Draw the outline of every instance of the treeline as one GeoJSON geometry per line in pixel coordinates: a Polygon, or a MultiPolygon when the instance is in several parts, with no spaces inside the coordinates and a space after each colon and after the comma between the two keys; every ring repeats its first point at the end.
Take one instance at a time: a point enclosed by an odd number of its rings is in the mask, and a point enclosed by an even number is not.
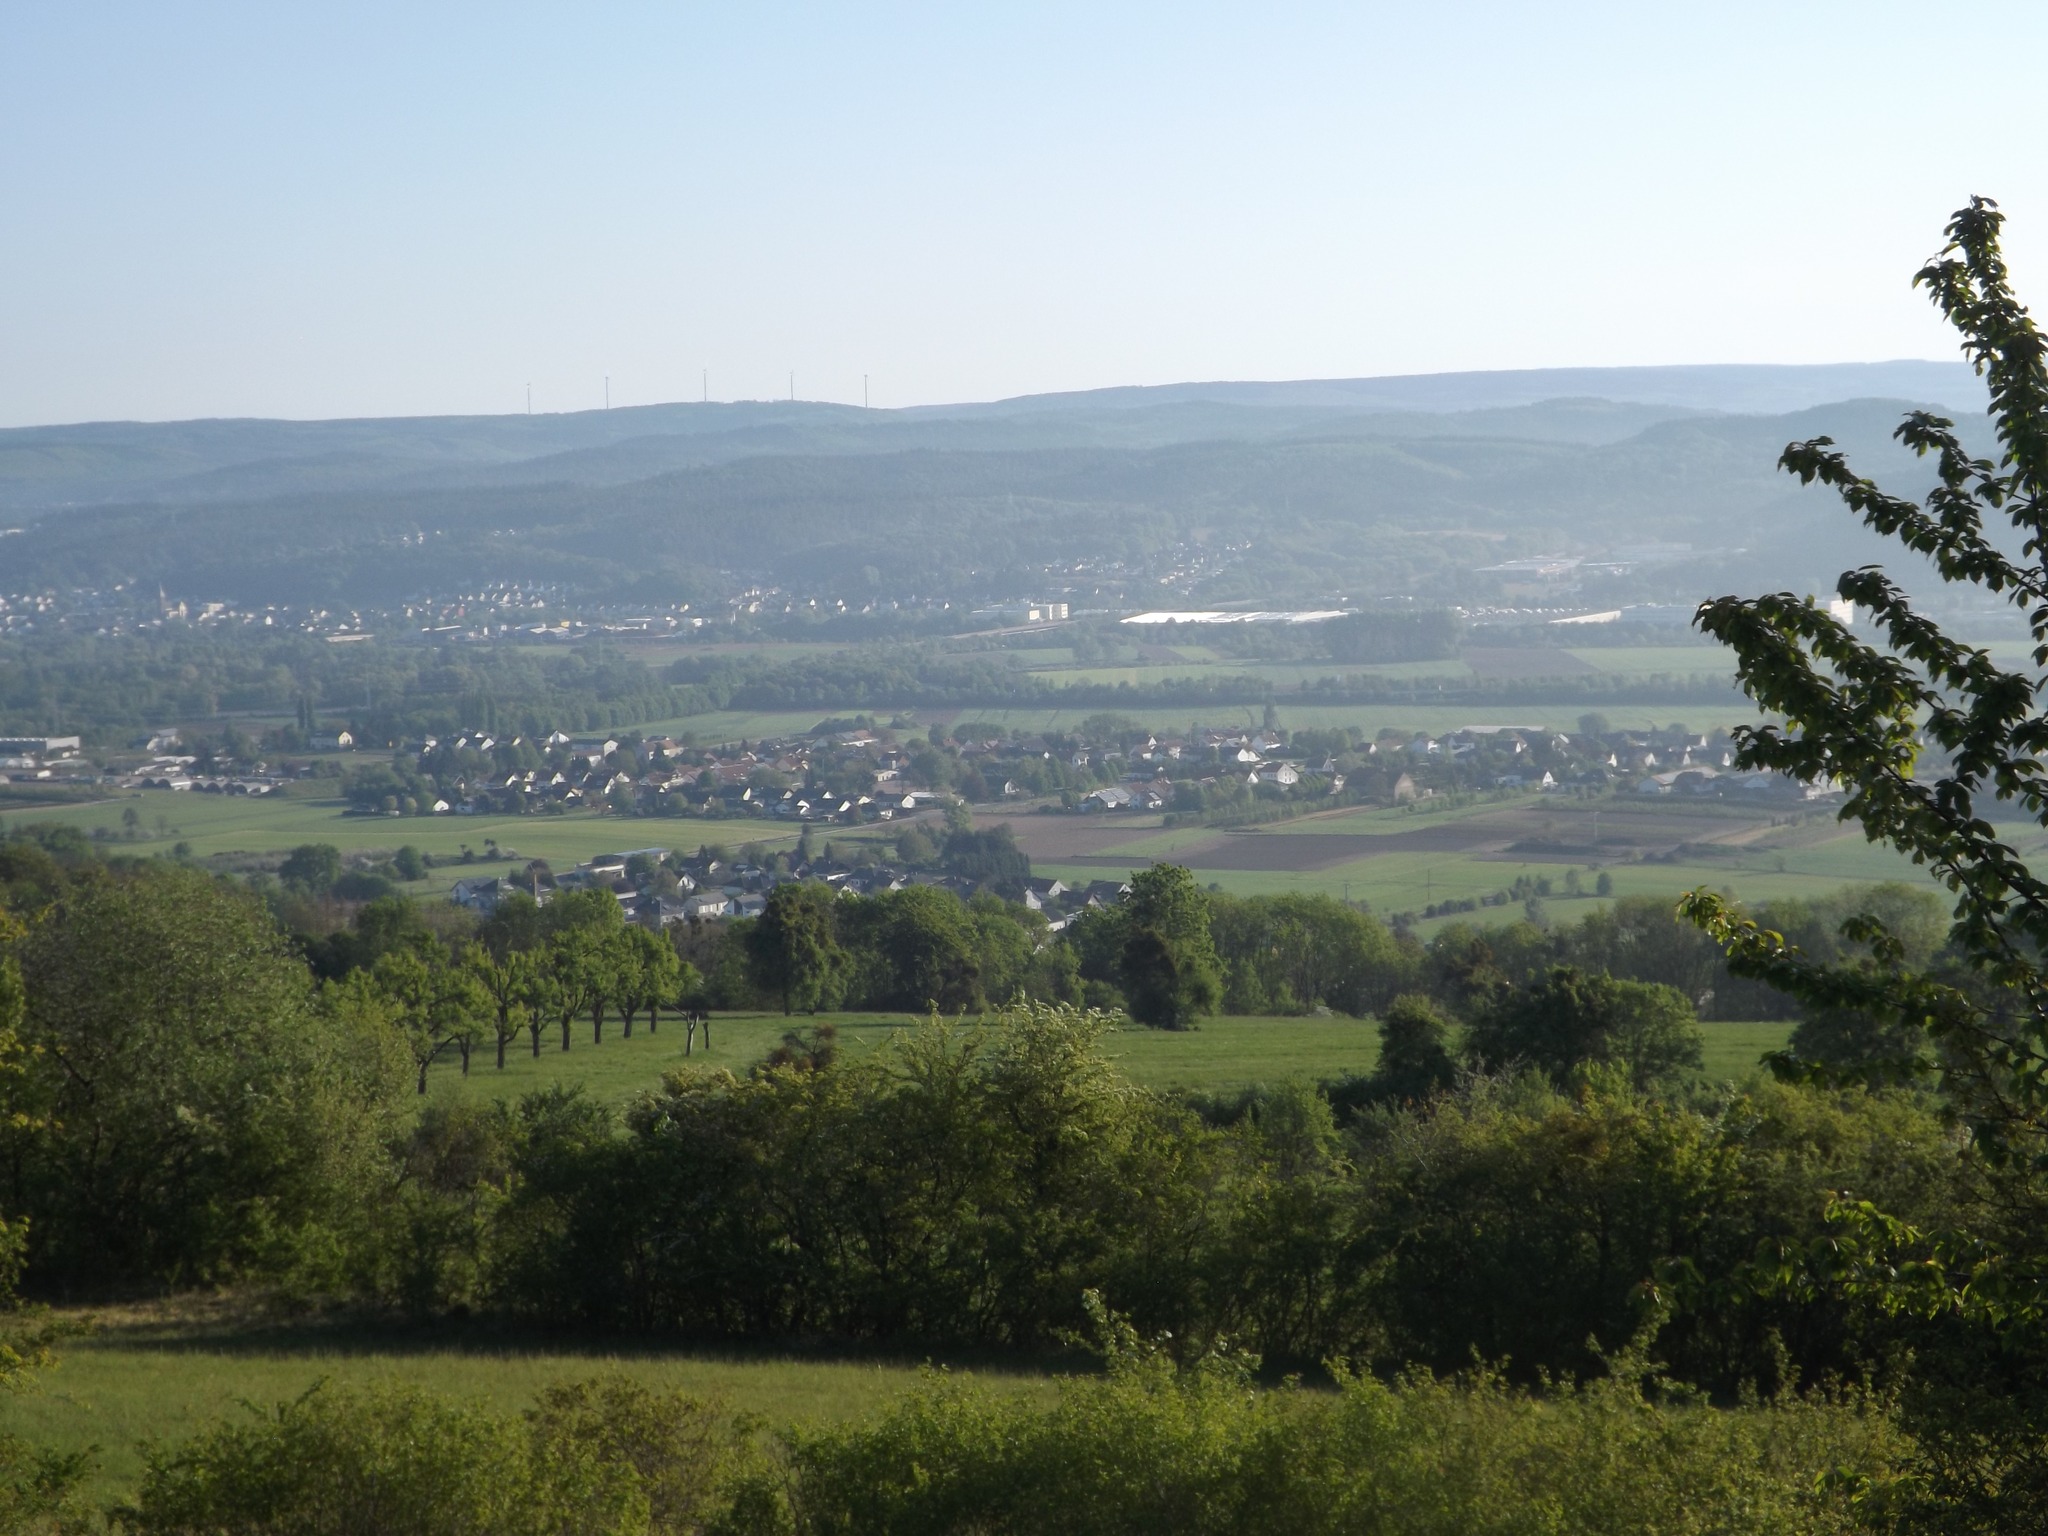
{"type": "Polygon", "coordinates": [[[259,715],[290,717],[328,731],[351,726],[363,740],[378,742],[470,729],[537,735],[552,729],[600,730],[723,707],[723,695],[664,682],[645,666],[594,643],[542,656],[507,646],[443,647],[366,642],[331,646],[317,636],[282,632],[244,633],[169,627],[161,632],[106,637],[68,634],[0,640],[0,728],[21,733],[83,733],[119,745],[121,734],[176,723],[259,715]]]}
{"type": "Polygon", "coordinates": [[[1732,680],[1713,676],[1631,676],[1598,672],[1552,678],[1479,681],[1466,674],[1398,678],[1369,673],[1333,675],[1283,690],[1270,679],[1249,673],[1097,683],[1061,681],[1057,676],[1028,671],[986,654],[961,655],[894,649],[777,660],[759,657],[685,658],[671,664],[665,675],[674,685],[703,689],[703,697],[723,702],[704,706],[754,710],[961,707],[1199,710],[1211,706],[1262,705],[1282,696],[1332,704],[1643,704],[1724,702],[1737,695],[1732,680]]]}
{"type": "MultiPolygon", "coordinates": [[[[1321,1008],[1358,1018],[1375,1015],[1399,994],[1421,993],[1457,1018],[1470,1017],[1498,995],[1529,988],[1558,967],[1670,988],[1702,1019],[1799,1019],[1802,1051],[1844,1060],[1865,1049],[1878,1025],[1848,1011],[1807,1017],[1783,993],[1731,973],[1714,942],[1676,917],[1669,899],[1636,895],[1603,903],[1574,922],[1550,921],[1555,906],[1530,892],[1525,915],[1492,927],[1447,923],[1428,944],[1357,906],[1323,895],[1236,896],[1200,886],[1185,867],[1161,864],[1133,874],[1121,902],[1085,909],[1048,944],[1044,919],[996,896],[1021,878],[1014,849],[998,834],[963,832],[949,837],[944,867],[985,886],[968,904],[923,887],[863,902],[840,897],[818,882],[776,886],[763,917],[695,931],[683,941],[706,978],[704,999],[714,1007],[778,1006],[805,1012],[848,1007],[972,1007],[1022,996],[1120,1010],[1147,1024],[1183,1028],[1207,1014],[1294,1014],[1321,1008]],[[881,944],[878,934],[898,931],[868,914],[901,911],[904,937],[881,944]],[[874,983],[878,955],[907,957],[886,983],[874,983]],[[1036,959],[1024,970],[1015,964],[1017,933],[1025,935],[1036,959]]],[[[1868,952],[1842,935],[1845,922],[1861,913],[1877,916],[1896,940],[1907,964],[1933,963],[1944,953],[1946,928],[1933,895],[1897,884],[1758,904],[1754,916],[1816,958],[1854,960],[1868,952]]]]}

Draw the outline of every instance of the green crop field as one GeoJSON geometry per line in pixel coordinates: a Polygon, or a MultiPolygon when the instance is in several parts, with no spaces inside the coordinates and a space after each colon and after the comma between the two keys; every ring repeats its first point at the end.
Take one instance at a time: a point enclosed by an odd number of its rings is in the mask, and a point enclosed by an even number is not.
{"type": "Polygon", "coordinates": [[[1651,647],[1591,647],[1573,650],[1568,653],[1600,672],[1638,677],[1665,675],[1676,677],[1721,676],[1732,679],[1735,672],[1733,654],[1723,647],[1708,645],[1678,645],[1651,647]]]}
{"type": "MultiPolygon", "coordinates": [[[[487,837],[523,859],[541,858],[565,868],[603,852],[651,846],[694,848],[703,843],[784,845],[796,840],[794,831],[760,821],[710,821],[691,819],[623,819],[585,810],[560,815],[397,817],[348,815],[343,800],[318,796],[316,784],[302,784],[286,794],[259,797],[212,795],[159,790],[124,792],[112,799],[75,806],[38,808],[9,817],[10,824],[55,823],[121,834],[123,811],[133,806],[141,815],[141,840],[110,843],[110,851],[159,854],[183,840],[195,856],[273,852],[310,842],[331,843],[346,852],[389,851],[409,843],[440,861],[457,861],[465,845],[480,856],[487,837]],[[158,817],[167,822],[168,832],[158,832],[158,817]]],[[[459,875],[484,871],[440,869],[418,890],[442,890],[459,875]]]]}
{"type": "MultiPolygon", "coordinates": [[[[1697,732],[1757,721],[1756,709],[1731,696],[1727,703],[1697,701],[1651,705],[1614,703],[1594,696],[1563,703],[1499,705],[1337,705],[1297,703],[1283,692],[1273,700],[1281,725],[1289,729],[1359,728],[1369,739],[1384,730],[1440,734],[1471,726],[1523,726],[1541,730],[1574,731],[1581,714],[1598,710],[1615,730],[1652,730],[1679,723],[1697,732]]],[[[1255,729],[1263,723],[1262,705],[1162,706],[1118,703],[1114,710],[1157,732],[1181,732],[1193,725],[1255,729]]],[[[1071,731],[1103,705],[1069,709],[971,709],[960,712],[953,725],[972,723],[1025,733],[1071,731]]]]}
{"type": "MultiPolygon", "coordinates": [[[[1578,908],[1568,899],[1567,874],[1574,870],[1585,894],[1603,872],[1618,895],[1679,893],[1700,884],[1750,900],[1822,895],[1846,884],[1892,881],[1926,884],[1928,875],[1897,854],[1836,821],[1828,808],[1728,806],[1629,796],[1582,799],[1504,793],[1457,805],[1343,810],[1227,830],[1194,826],[1163,828],[1157,816],[1015,817],[1011,823],[1036,872],[1076,883],[1105,879],[1162,859],[1186,863],[1203,882],[1240,896],[1309,891],[1369,902],[1381,912],[1417,911],[1435,902],[1476,898],[1506,890],[1522,875],[1551,881],[1560,919],[1578,908]]],[[[1479,921],[1504,921],[1503,912],[1481,912],[1479,921]]]]}

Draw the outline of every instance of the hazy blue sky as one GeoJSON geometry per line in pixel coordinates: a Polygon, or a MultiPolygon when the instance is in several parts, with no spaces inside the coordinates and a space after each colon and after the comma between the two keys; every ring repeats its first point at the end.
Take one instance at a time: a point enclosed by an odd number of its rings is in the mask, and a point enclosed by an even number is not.
{"type": "Polygon", "coordinates": [[[1127,383],[1569,365],[1948,357],[1953,347],[1907,281],[1950,210],[1973,191],[1997,196],[2012,217],[2015,269],[2048,308],[2048,92],[2034,73],[2048,43],[2048,4],[1540,4],[781,6],[352,4],[5,6],[0,17],[0,423],[219,415],[316,416],[522,410],[563,410],[615,404],[697,397],[707,366],[713,398],[800,396],[890,405],[1127,383]]]}

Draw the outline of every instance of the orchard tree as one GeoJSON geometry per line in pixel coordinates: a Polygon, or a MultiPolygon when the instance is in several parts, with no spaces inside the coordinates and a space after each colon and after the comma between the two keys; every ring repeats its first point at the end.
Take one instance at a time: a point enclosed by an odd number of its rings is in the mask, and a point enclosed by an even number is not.
{"type": "MultiPolygon", "coordinates": [[[[603,935],[589,927],[570,927],[554,935],[540,952],[536,1018],[552,1018],[560,1029],[560,1051],[570,1051],[573,1022],[589,1008],[601,1005],[606,976],[602,955],[603,935]]],[[[539,1055],[537,1029],[534,1034],[534,1055],[539,1055]]]]}
{"type": "Polygon", "coordinates": [[[622,987],[618,999],[627,1039],[632,1037],[636,1015],[644,1007],[648,1013],[650,1034],[657,1031],[660,1007],[672,1003],[694,984],[694,970],[684,966],[674,948],[663,936],[640,926],[629,926],[622,935],[621,966],[622,987]]]}
{"type": "Polygon", "coordinates": [[[428,1068],[444,1050],[453,1049],[460,1055],[463,1075],[467,1075],[473,1046],[493,1011],[492,996],[470,968],[447,964],[443,956],[401,947],[381,956],[370,976],[417,1067],[417,1093],[426,1094],[428,1068]]]}
{"type": "MultiPolygon", "coordinates": [[[[508,1045],[530,1026],[544,1004],[539,958],[534,951],[513,950],[500,959],[481,943],[471,943],[463,950],[462,963],[489,1000],[489,1014],[498,1070],[504,1070],[508,1045]]],[[[538,1054],[537,1033],[534,1053],[538,1054]]]]}
{"type": "MultiPolygon", "coordinates": [[[[1947,417],[1910,411],[1893,436],[1931,466],[1937,483],[1916,503],[1856,473],[1827,437],[1787,446],[1779,464],[1805,483],[1826,485],[1870,528],[1928,561],[1934,575],[2008,605],[2033,642],[2028,664],[2013,668],[1944,631],[1887,571],[1874,565],[1842,574],[1835,590],[1869,617],[1853,628],[1810,599],[1785,592],[1702,604],[1697,626],[1734,650],[1740,684],[1772,719],[1737,731],[1738,764],[1844,788],[1843,817],[1928,870],[1951,894],[1946,960],[1915,965],[1900,938],[1874,913],[1844,923],[1849,958],[1819,959],[1702,890],[1687,896],[1682,910],[1723,943],[1731,972],[1772,982],[1813,1009],[1854,1013],[1901,1027],[1929,1043],[1889,1064],[1901,1075],[1930,1071],[1967,1132],[1967,1167],[1982,1195],[1970,1222],[1925,1232],[1848,1197],[1836,1203],[1827,1241],[1785,1261],[1784,1283],[1838,1290],[1915,1324],[1915,1378],[1906,1405],[1921,1448],[1924,1504],[1904,1513],[1908,1529],[2034,1529],[2048,1494],[2048,1020],[2048,879],[2031,871],[2007,822],[2048,828],[2048,719],[2041,702],[2041,670],[2048,665],[2048,347],[2009,281],[1996,205],[1978,197],[1951,219],[1946,247],[1917,274],[1987,385],[1998,458],[1973,457],[1947,417]]],[[[1780,1057],[1779,1070],[1819,1075],[1825,1067],[1780,1057]]]]}

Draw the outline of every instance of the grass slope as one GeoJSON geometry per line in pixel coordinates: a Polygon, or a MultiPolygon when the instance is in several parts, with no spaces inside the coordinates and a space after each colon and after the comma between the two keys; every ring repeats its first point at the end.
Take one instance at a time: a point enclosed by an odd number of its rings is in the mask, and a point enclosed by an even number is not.
{"type": "MultiPolygon", "coordinates": [[[[923,1362],[917,1359],[692,1350],[612,1339],[586,1345],[446,1323],[414,1328],[323,1323],[274,1324],[202,1297],[155,1305],[62,1313],[59,1317],[88,1331],[58,1349],[58,1363],[26,1392],[0,1402],[0,1425],[33,1444],[67,1452],[98,1448],[89,1493],[108,1500],[131,1490],[143,1466],[143,1442],[180,1440],[218,1418],[264,1409],[317,1388],[404,1384],[471,1398],[508,1413],[523,1407],[548,1383],[618,1370],[659,1389],[679,1390],[779,1422],[843,1420],[869,1413],[916,1384],[923,1362]]],[[[1049,1378],[1026,1367],[984,1368],[973,1360],[948,1365],[1020,1391],[1052,1395],[1049,1378]]]]}

